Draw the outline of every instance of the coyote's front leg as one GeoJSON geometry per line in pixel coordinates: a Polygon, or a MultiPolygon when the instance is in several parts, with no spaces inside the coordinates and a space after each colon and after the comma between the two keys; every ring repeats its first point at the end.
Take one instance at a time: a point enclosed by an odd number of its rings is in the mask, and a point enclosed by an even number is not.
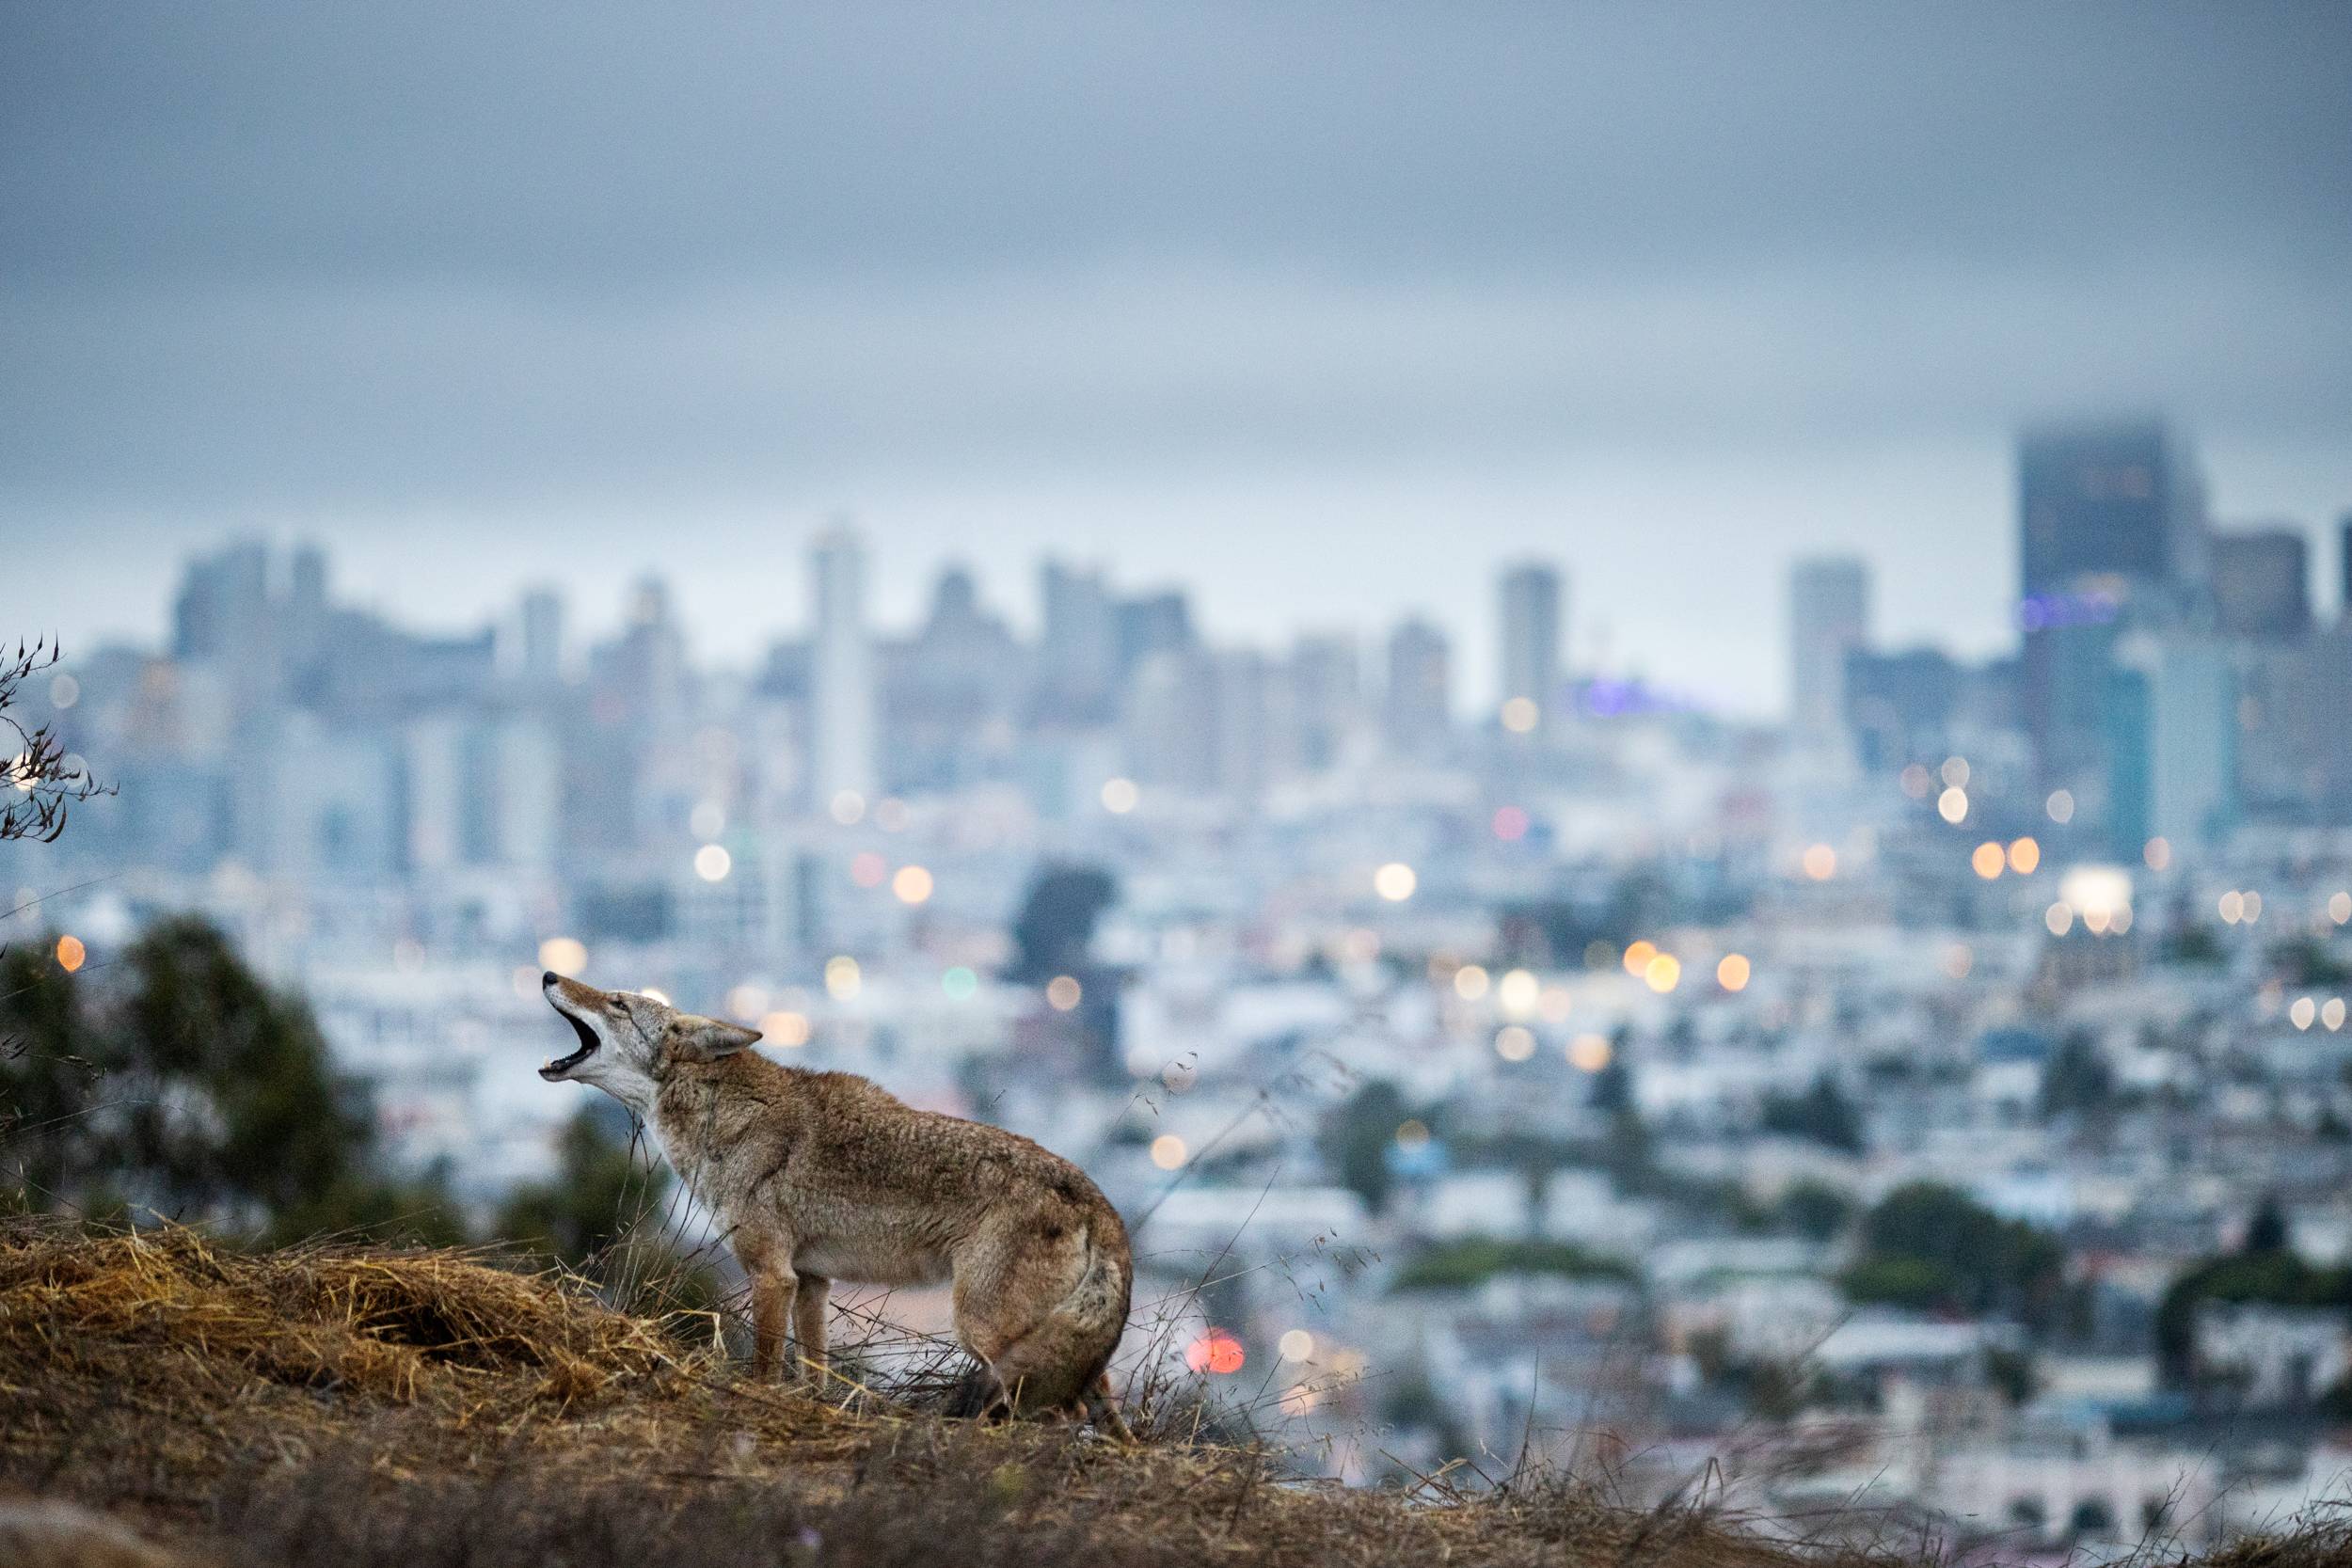
{"type": "Polygon", "coordinates": [[[782,1363],[787,1329],[792,1316],[799,1282],[788,1265],[771,1264],[752,1272],[752,1310],[754,1339],[754,1371],[756,1381],[771,1381],[782,1363]]]}

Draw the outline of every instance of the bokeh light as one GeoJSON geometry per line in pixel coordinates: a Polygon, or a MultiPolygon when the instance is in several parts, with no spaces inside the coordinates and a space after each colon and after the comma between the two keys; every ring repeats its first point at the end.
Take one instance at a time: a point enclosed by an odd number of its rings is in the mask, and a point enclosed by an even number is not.
{"type": "Polygon", "coordinates": [[[549,938],[540,942],[538,956],[541,968],[567,977],[576,977],[587,965],[587,951],[582,943],[570,937],[560,936],[549,938]]]}
{"type": "Polygon", "coordinates": [[[824,968],[824,982],[828,994],[837,1001],[850,1001],[860,994],[863,982],[861,967],[854,958],[843,954],[829,959],[824,968]]]}
{"type": "Polygon", "coordinates": [[[1528,734],[1536,728],[1540,719],[1540,711],[1535,702],[1524,696],[1514,696],[1502,704],[1500,717],[1503,728],[1515,734],[1528,734]]]}
{"type": "Polygon", "coordinates": [[[707,844],[697,849],[693,858],[693,870],[702,880],[714,883],[725,879],[732,868],[732,857],[723,847],[716,844],[707,844]]]}
{"type": "Polygon", "coordinates": [[[1140,792],[1136,781],[1123,777],[1113,777],[1101,785],[1100,800],[1105,810],[1114,815],[1125,815],[1133,812],[1139,803],[1140,792]]]}
{"type": "Polygon", "coordinates": [[[1523,1025],[1512,1024],[1503,1027],[1495,1035],[1494,1047],[1497,1053],[1503,1060],[1515,1063],[1526,1061],[1532,1057],[1536,1047],[1534,1034],[1523,1025]]]}
{"type": "Polygon", "coordinates": [[[1075,977],[1066,974],[1056,976],[1048,982],[1045,990],[1046,1001],[1057,1011],[1069,1012],[1078,1006],[1082,996],[1082,986],[1075,977]]]}
{"type": "Polygon", "coordinates": [[[1678,959],[1670,954],[1660,953],[1645,966],[1643,978],[1652,991],[1661,994],[1670,993],[1676,989],[1679,981],[1681,967],[1678,959]]]}
{"type": "Polygon", "coordinates": [[[1959,825],[1968,816],[1970,801],[1964,790],[1956,785],[1946,788],[1938,797],[1937,805],[1938,814],[1947,824],[1959,825]]]}
{"type": "Polygon", "coordinates": [[[1977,846],[1971,855],[1970,863],[1972,869],[1979,878],[1988,880],[1995,879],[2002,875],[2006,864],[2006,856],[2001,845],[1996,842],[1987,841],[1977,846]]]}
{"type": "Polygon", "coordinates": [[[1185,1364],[1195,1374],[1230,1375],[1241,1370],[1246,1361],[1246,1353],[1239,1339],[1223,1328],[1211,1328],[1189,1344],[1184,1352],[1185,1364]]]}
{"type": "Polygon", "coordinates": [[[1827,844],[1818,843],[1805,847],[1801,858],[1801,869],[1808,879],[1818,881],[1826,881],[1836,875],[1837,860],[1835,848],[1827,844]]]}
{"type": "Polygon", "coordinates": [[[1379,866],[1375,875],[1375,889],[1381,898],[1393,902],[1401,902],[1411,897],[1417,887],[1417,877],[1411,866],[1400,862],[1392,862],[1379,866]]]}
{"type": "Polygon", "coordinates": [[[87,954],[84,942],[74,935],[68,934],[59,936],[55,946],[56,960],[62,969],[69,973],[78,972],[86,960],[87,954]]]}
{"type": "Polygon", "coordinates": [[[764,1014],[757,1024],[766,1042],[788,1049],[806,1045],[811,1036],[811,1022],[804,1014],[794,1010],[780,1010],[764,1014]]]}
{"type": "Polygon", "coordinates": [[[1523,968],[1516,968],[1504,973],[1496,987],[1499,1004],[1509,1016],[1519,1019],[1530,1016],[1536,1008],[1542,990],[1541,984],[1533,973],[1523,968]]]}
{"type": "Polygon", "coordinates": [[[2028,876],[2033,874],[2041,864],[2042,853],[2038,841],[2030,836],[2023,836],[2012,841],[2009,847],[2007,857],[2010,869],[2018,875],[2028,876]]]}
{"type": "Polygon", "coordinates": [[[1608,1067],[1613,1055],[1613,1047],[1608,1037],[1597,1033],[1585,1033],[1575,1037],[1567,1045],[1565,1054],[1570,1065],[1584,1072],[1597,1073],[1608,1067]]]}
{"type": "Polygon", "coordinates": [[[1462,966],[1454,972],[1452,983],[1455,993],[1464,1000],[1474,1001],[1484,997],[1489,989],[1489,975],[1482,966],[1470,964],[1462,966]]]}
{"type": "Polygon", "coordinates": [[[1724,990],[1735,993],[1743,990],[1750,982],[1752,972],[1751,960],[1743,955],[1735,952],[1724,956],[1718,963],[1716,970],[1717,984],[1724,990]]]}
{"type": "Polygon", "coordinates": [[[932,895],[934,887],[933,878],[928,869],[918,864],[910,864],[900,868],[892,879],[893,893],[900,901],[909,905],[918,905],[928,900],[932,895]]]}
{"type": "Polygon", "coordinates": [[[1188,1148],[1184,1139],[1169,1132],[1154,1138],[1150,1147],[1150,1159],[1154,1165],[1163,1171],[1173,1171],[1184,1165],[1188,1158],[1188,1148]]]}

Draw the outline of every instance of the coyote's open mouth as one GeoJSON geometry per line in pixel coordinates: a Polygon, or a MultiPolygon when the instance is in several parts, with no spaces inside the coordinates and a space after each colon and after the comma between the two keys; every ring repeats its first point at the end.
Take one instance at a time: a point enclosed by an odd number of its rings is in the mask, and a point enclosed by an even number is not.
{"type": "Polygon", "coordinates": [[[578,1050],[561,1058],[548,1060],[539,1070],[541,1076],[550,1081],[558,1080],[589,1058],[599,1047],[600,1041],[593,1029],[586,1022],[559,1007],[558,1012],[573,1029],[580,1042],[578,1050]]]}

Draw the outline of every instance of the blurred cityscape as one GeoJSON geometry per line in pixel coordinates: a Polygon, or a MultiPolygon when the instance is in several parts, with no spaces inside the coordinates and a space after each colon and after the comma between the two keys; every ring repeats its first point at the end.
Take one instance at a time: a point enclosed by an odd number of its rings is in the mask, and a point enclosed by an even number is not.
{"type": "Polygon", "coordinates": [[[863,1071],[914,1103],[1009,1125],[1086,1165],[1136,1226],[1138,1305],[1183,1320],[1130,1341],[1216,1384],[1311,1470],[1359,1481],[1464,1457],[1499,1475],[1528,1442],[1650,1499],[1698,1481],[1756,1508],[1867,1507],[2026,1544],[2214,1540],[2340,1490],[2352,1464],[2352,515],[2342,522],[2341,581],[2314,595],[2306,520],[2216,520],[2186,434],[2127,419],[2028,432],[2017,447],[2014,528],[2016,648],[1980,664],[1878,636],[1866,559],[1804,559],[1786,575],[1788,721],[1723,717],[1616,673],[1565,664],[1577,562],[1564,554],[1493,564],[1495,690],[1461,689],[1454,629],[1423,619],[1313,631],[1281,647],[1216,646],[1197,629],[1193,584],[1125,582],[1112,562],[1042,561],[1031,638],[953,563],[914,627],[873,625],[864,580],[877,540],[843,522],[812,542],[805,613],[753,669],[697,663],[692,610],[647,576],[612,610],[533,591],[470,636],[423,637],[353,605],[322,550],[234,542],[186,564],[165,645],[72,648],[33,705],[119,795],[80,805],[64,838],[19,856],[9,942],[76,938],[96,968],[158,913],[201,910],[313,1006],[342,1067],[368,1079],[393,1147],[478,1209],[553,1166],[555,1135],[582,1101],[531,1070],[564,1041],[538,996],[543,965],[755,1023],[780,1060],[863,1071]]]}

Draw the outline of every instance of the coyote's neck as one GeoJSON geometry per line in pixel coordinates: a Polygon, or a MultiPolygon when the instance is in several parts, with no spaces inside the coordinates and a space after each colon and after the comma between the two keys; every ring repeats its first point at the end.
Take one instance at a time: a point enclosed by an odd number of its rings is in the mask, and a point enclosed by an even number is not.
{"type": "Polygon", "coordinates": [[[750,1053],[714,1063],[681,1066],[663,1077],[644,1117],[660,1143],[666,1158],[697,1198],[709,1207],[723,1207],[726,1175],[735,1164],[746,1133],[761,1117],[787,1111],[792,1098],[787,1070],[750,1053]]]}

